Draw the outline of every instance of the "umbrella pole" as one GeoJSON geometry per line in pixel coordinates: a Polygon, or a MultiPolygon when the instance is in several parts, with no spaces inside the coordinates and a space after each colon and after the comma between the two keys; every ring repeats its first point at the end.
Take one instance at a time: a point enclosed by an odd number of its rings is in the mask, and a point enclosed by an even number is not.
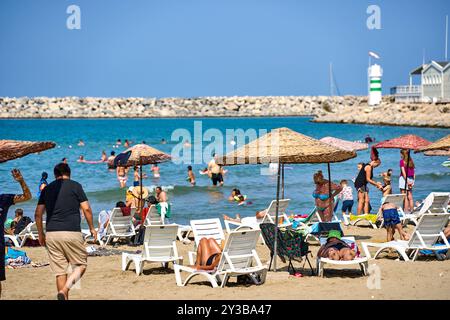
{"type": "Polygon", "coordinates": [[[329,208],[331,213],[333,213],[334,210],[333,209],[332,192],[331,187],[331,174],[330,163],[327,163],[328,175],[329,194],[329,208]]]}
{"type": "Polygon", "coordinates": [[[280,178],[281,164],[279,163],[278,165],[277,182],[276,207],[275,221],[274,244],[273,263],[273,271],[277,272],[277,246],[278,226],[279,206],[280,186],[280,178]]]}
{"type": "Polygon", "coordinates": [[[282,164],[281,173],[281,182],[282,180],[281,185],[281,199],[285,199],[285,195],[284,190],[285,190],[284,177],[284,164],[282,164]]]}

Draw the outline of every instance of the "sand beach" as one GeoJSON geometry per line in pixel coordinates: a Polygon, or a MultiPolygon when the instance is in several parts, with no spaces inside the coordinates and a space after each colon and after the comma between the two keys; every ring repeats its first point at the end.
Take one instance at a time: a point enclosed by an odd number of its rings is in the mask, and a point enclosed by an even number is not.
{"type": "MultiPolygon", "coordinates": [[[[286,270],[286,265],[279,261],[280,270],[276,272],[269,272],[265,284],[259,286],[253,285],[237,285],[234,277],[224,289],[213,288],[200,277],[196,277],[185,287],[177,287],[171,264],[167,270],[156,264],[147,264],[141,277],[136,275],[133,268],[125,272],[121,271],[121,255],[102,257],[89,257],[87,270],[78,288],[71,291],[70,299],[126,300],[133,299],[216,299],[249,300],[262,299],[285,300],[332,299],[357,300],[361,299],[390,300],[422,299],[441,300],[450,299],[450,260],[438,261],[434,258],[423,257],[414,262],[396,261],[396,255],[369,261],[369,265],[379,266],[381,273],[381,289],[368,289],[367,283],[371,277],[362,277],[358,267],[342,268],[331,266],[326,269],[324,278],[311,276],[307,263],[303,272],[301,268],[303,263],[294,262],[294,266],[305,275],[301,278],[290,276],[286,270]]],[[[49,266],[38,268],[6,269],[7,280],[4,284],[3,299],[55,299],[54,277],[49,266]]],[[[362,241],[385,241],[385,230],[351,226],[343,228],[345,235],[355,235],[358,245],[362,241]]],[[[45,262],[49,259],[44,248],[23,248],[34,262],[45,262]]],[[[258,244],[257,251],[264,264],[269,262],[269,250],[264,245],[258,244]]],[[[184,244],[177,241],[179,251],[188,265],[187,252],[193,249],[193,244],[184,244]]],[[[314,267],[316,254],[319,246],[312,241],[310,248],[314,257],[310,259],[314,267]]],[[[122,245],[113,249],[124,250],[136,250],[140,248],[122,245]]],[[[407,228],[411,233],[412,227],[407,228]]]]}

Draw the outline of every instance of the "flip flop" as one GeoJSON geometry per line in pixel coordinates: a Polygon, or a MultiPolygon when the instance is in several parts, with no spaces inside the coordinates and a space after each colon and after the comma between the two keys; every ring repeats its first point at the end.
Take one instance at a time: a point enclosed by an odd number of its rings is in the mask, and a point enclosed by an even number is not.
{"type": "Polygon", "coordinates": [[[57,296],[57,300],[66,300],[66,299],[65,295],[61,292],[58,292],[57,296]]]}

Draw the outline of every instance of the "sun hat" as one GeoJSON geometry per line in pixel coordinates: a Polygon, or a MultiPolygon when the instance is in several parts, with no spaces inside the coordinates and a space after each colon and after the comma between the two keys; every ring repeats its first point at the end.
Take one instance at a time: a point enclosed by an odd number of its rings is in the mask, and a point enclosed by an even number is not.
{"type": "MultiPolygon", "coordinates": [[[[137,198],[141,198],[141,187],[139,186],[135,186],[137,187],[132,187],[131,193],[137,198]]],[[[149,196],[149,192],[147,188],[146,187],[142,187],[142,198],[145,199],[149,196]]]]}
{"type": "Polygon", "coordinates": [[[330,230],[328,234],[328,239],[333,238],[341,239],[341,232],[338,230],[330,230]]]}

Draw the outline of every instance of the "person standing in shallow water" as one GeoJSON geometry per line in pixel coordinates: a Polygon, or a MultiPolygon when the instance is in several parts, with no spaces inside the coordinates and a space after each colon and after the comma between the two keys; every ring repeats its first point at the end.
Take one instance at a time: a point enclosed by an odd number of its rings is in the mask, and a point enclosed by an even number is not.
{"type": "Polygon", "coordinates": [[[378,156],[378,151],[374,148],[372,148],[371,155],[371,162],[363,164],[355,180],[354,185],[358,193],[358,200],[357,215],[361,215],[364,209],[364,214],[369,214],[370,212],[369,208],[370,204],[369,192],[368,185],[369,183],[375,186],[380,190],[384,189],[383,188],[381,183],[373,180],[373,169],[377,167],[382,163],[378,156]]]}
{"type": "Polygon", "coordinates": [[[6,280],[5,269],[5,247],[4,230],[4,226],[7,216],[9,208],[13,205],[30,200],[32,197],[31,193],[27,185],[24,180],[22,175],[18,169],[12,169],[12,175],[15,181],[19,182],[22,189],[23,194],[0,194],[0,299],[1,297],[2,289],[1,282],[6,280]]]}
{"type": "Polygon", "coordinates": [[[87,268],[87,252],[84,244],[84,240],[81,230],[81,220],[80,209],[81,209],[89,227],[90,232],[93,238],[97,240],[97,232],[94,228],[92,210],[82,187],[79,183],[70,179],[71,171],[67,164],[59,163],[54,169],[55,180],[46,187],[42,192],[35,211],[35,219],[39,236],[39,243],[47,248],[49,258],[50,266],[56,277],[57,295],[57,300],[67,300],[69,296],[69,291],[76,282],[81,279],[87,268]],[[43,223],[43,216],[45,212],[47,213],[46,232],[44,232],[43,223]],[[72,273],[68,276],[69,263],[72,267],[72,273]]]}

